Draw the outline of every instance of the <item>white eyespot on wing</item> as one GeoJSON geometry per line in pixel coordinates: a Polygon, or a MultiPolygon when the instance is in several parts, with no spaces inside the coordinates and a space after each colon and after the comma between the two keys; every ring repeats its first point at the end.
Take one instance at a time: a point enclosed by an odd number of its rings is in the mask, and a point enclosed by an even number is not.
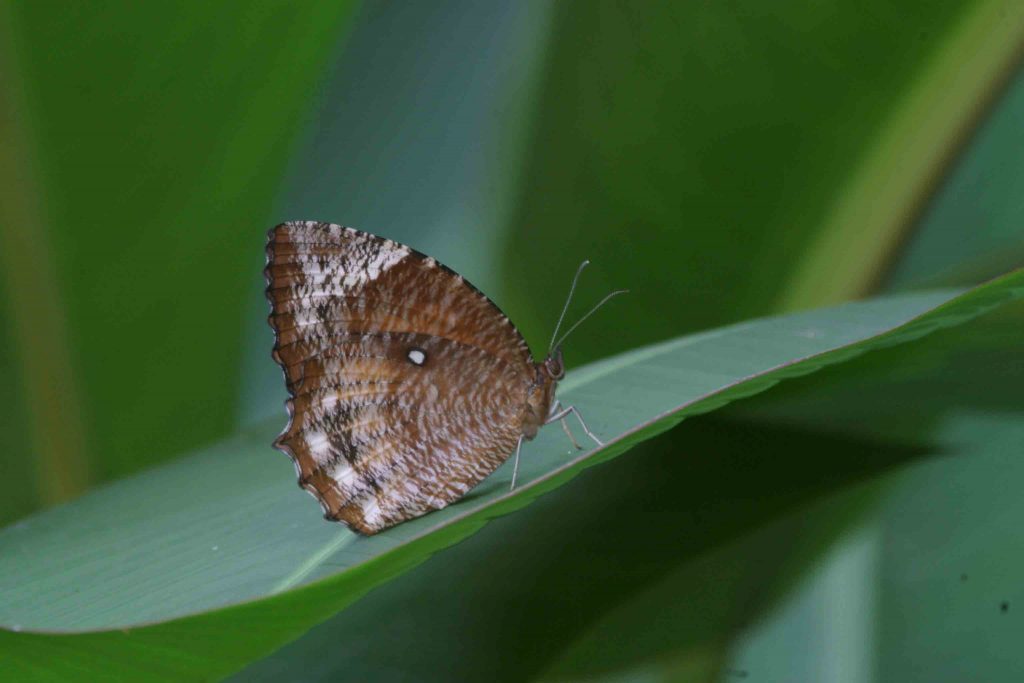
{"type": "Polygon", "coordinates": [[[414,348],[408,351],[407,358],[414,364],[418,366],[422,366],[425,362],[426,358],[426,354],[422,349],[414,348]]]}

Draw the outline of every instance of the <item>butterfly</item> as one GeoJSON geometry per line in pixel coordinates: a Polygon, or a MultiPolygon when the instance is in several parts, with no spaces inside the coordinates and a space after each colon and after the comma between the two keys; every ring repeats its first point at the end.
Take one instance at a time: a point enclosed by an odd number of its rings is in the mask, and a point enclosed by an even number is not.
{"type": "MultiPolygon", "coordinates": [[[[320,502],[326,519],[340,522],[366,536],[457,501],[515,453],[514,484],[523,441],[533,439],[541,426],[558,421],[578,449],[565,418],[572,413],[593,442],[602,445],[574,406],[563,406],[555,396],[557,383],[566,373],[560,344],[577,325],[618,292],[612,292],[556,342],[569,302],[564,307],[546,358],[536,363],[523,336],[496,304],[454,271],[410,247],[355,229],[322,222],[296,221],[279,224],[268,233],[265,274],[271,313],[268,320],[276,335],[272,357],[282,368],[286,382],[288,423],[272,445],[292,458],[300,485],[320,502]]],[[[585,261],[573,280],[570,298],[585,261]]]]}

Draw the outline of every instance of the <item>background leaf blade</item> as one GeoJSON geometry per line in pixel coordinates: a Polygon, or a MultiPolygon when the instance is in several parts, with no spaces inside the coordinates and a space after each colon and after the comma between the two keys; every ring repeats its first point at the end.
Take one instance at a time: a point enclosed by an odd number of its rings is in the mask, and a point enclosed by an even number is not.
{"type": "MultiPolygon", "coordinates": [[[[689,389],[695,393],[683,409],[663,413],[657,421],[645,421],[596,456],[567,462],[545,437],[524,469],[528,483],[511,495],[507,493],[508,468],[489,480],[473,495],[448,509],[345,546],[332,560],[350,567],[323,565],[307,585],[267,596],[283,575],[310,556],[294,545],[280,554],[290,567],[271,566],[273,546],[290,538],[314,551],[343,531],[328,523],[318,526],[302,521],[320,514],[293,490],[288,464],[277,457],[262,477],[266,490],[244,490],[227,501],[213,465],[233,474],[240,468],[258,470],[251,449],[175,463],[180,482],[201,482],[206,492],[192,484],[181,493],[188,495],[191,509],[209,513],[203,504],[218,502],[226,508],[214,517],[201,514],[175,541],[172,551],[192,565],[200,552],[212,557],[216,552],[203,525],[219,527],[229,539],[239,530],[258,528],[263,540],[248,539],[236,552],[231,570],[245,569],[245,580],[234,577],[234,598],[216,590],[205,599],[211,611],[185,616],[172,610],[198,611],[199,605],[164,595],[147,615],[137,611],[131,617],[109,593],[104,604],[101,592],[83,596],[71,591],[90,589],[81,575],[39,575],[46,545],[68,558],[74,553],[69,541],[77,537],[74,525],[88,504],[132,508],[129,501],[146,496],[139,481],[168,490],[175,477],[164,467],[8,529],[0,537],[0,544],[15,549],[21,558],[2,551],[6,628],[14,624],[22,632],[4,634],[8,644],[33,637],[76,649],[96,638],[109,637],[131,648],[133,642],[166,649],[169,664],[190,654],[178,650],[187,633],[217,631],[223,634],[216,645],[204,639],[204,646],[226,654],[202,664],[222,673],[294,637],[377,586],[481,528],[487,520],[512,511],[579,474],[581,470],[626,449],[632,442],[667,428],[687,414],[697,414],[768,387],[784,377],[795,376],[864,351],[915,338],[942,325],[957,324],[1011,298],[1024,295],[1024,273],[1015,273],[963,295],[925,294],[817,311],[840,330],[833,336],[801,336],[815,320],[815,312],[751,323],[697,338],[705,343],[674,343],[628,367],[647,382],[664,381],[665,365],[651,362],[672,352],[696,352],[689,367],[708,367],[708,352],[727,348],[730,334],[744,351],[744,339],[776,340],[772,353],[787,355],[785,341],[799,340],[798,363],[772,363],[763,373],[744,379],[745,359],[731,369],[739,383],[697,376],[689,389]],[[86,633],[80,641],[75,634],[28,634],[25,629],[57,629],[71,616],[81,628],[113,628],[118,630],[86,633]],[[262,617],[265,640],[244,641],[235,625],[262,617]],[[716,381],[724,393],[701,397],[700,382],[716,381]],[[251,523],[266,508],[273,525],[251,523]],[[808,346],[816,339],[825,355],[811,353],[808,346]],[[78,599],[91,606],[91,615],[84,613],[78,599]],[[244,523],[236,529],[224,523],[233,519],[244,523]],[[37,601],[43,589],[51,591],[44,602],[37,601]],[[188,469],[202,462],[202,475],[188,469]],[[138,621],[170,620],[145,626],[138,621]],[[266,618],[286,612],[288,619],[266,618]],[[215,605],[242,600],[229,608],[215,605]],[[250,501],[235,511],[236,501],[250,501]]],[[[113,535],[122,549],[120,556],[86,538],[82,549],[95,563],[112,561],[126,571],[124,549],[134,552],[139,539],[123,528],[113,535]]],[[[168,575],[121,576],[135,585],[104,583],[112,591],[142,594],[145,580],[164,585],[169,577],[189,578],[172,566],[168,575]]],[[[591,384],[603,381],[605,389],[590,396],[609,391],[620,368],[599,375],[592,383],[582,382],[571,392],[582,397],[591,384]]],[[[593,423],[621,429],[595,401],[590,406],[593,423]]],[[[166,511],[158,511],[141,525],[167,522],[166,511]]],[[[108,577],[94,564],[76,562],[88,573],[108,577]]],[[[222,571],[223,557],[208,561],[207,570],[222,571]]],[[[275,430],[266,427],[254,437],[263,444],[275,430]]],[[[158,548],[137,548],[148,563],[158,548]]],[[[170,585],[167,592],[183,595],[183,585],[170,585]]],[[[182,520],[171,518],[174,527],[182,527],[182,520]]],[[[206,575],[192,589],[206,585],[206,575]]]]}

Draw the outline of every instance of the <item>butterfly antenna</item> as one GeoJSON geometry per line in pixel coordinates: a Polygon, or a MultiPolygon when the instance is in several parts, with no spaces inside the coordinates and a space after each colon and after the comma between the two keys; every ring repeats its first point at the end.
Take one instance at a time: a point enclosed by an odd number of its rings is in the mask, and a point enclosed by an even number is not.
{"type": "Polygon", "coordinates": [[[552,336],[551,343],[548,350],[548,355],[553,350],[558,333],[572,299],[579,277],[585,267],[590,264],[589,260],[584,260],[579,266],[573,279],[569,294],[566,300],[552,336]]]}
{"type": "Polygon", "coordinates": [[[559,339],[557,343],[553,344],[552,348],[560,346],[565,339],[582,323],[612,298],[620,294],[628,293],[629,290],[622,289],[614,291],[608,294],[587,313],[581,318],[559,339]]]}

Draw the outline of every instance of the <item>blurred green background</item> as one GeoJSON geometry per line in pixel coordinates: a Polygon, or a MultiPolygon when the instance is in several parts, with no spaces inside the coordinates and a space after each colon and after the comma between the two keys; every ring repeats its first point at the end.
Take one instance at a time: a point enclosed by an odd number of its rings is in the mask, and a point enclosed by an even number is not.
{"type": "MultiPolygon", "coordinates": [[[[283,219],[319,219],[351,225],[410,244],[455,268],[496,300],[538,351],[546,342],[576,263],[592,259],[578,294],[579,309],[617,286],[633,292],[582,327],[565,349],[570,367],[652,341],[749,318],[908,288],[978,283],[1024,262],[1024,5],[1006,0],[623,2],[444,2],[430,3],[7,3],[0,10],[0,378],[1,385],[0,524],[231,434],[259,418],[283,414],[284,389],[270,355],[261,273],[265,230],[283,219]]],[[[242,675],[276,680],[316,652],[332,652],[308,678],[437,672],[438,680],[481,680],[500,666],[507,679],[682,680],[960,680],[989,666],[976,680],[1014,680],[1024,667],[1011,643],[1021,617],[999,611],[1024,563],[1013,484],[1022,485],[1021,311],[1019,306],[967,328],[793,383],[713,420],[695,420],[471,539],[383,589],[242,675]],[[607,501],[642,507],[655,490],[666,503],[649,510],[642,529],[606,517],[607,501]],[[686,543],[686,520],[717,519],[723,528],[686,543]],[[436,590],[459,567],[457,584],[487,609],[436,590]],[[683,451],[713,454],[686,467],[671,456],[683,451]],[[434,660],[461,647],[461,670],[434,660]],[[366,623],[360,639],[338,648],[340,635],[366,623]],[[548,519],[558,523],[533,544],[530,530],[548,519]],[[369,615],[400,612],[405,628],[369,615]],[[417,614],[444,625],[422,634],[417,614]],[[632,647],[600,646],[627,632],[632,647]],[[751,448],[764,455],[757,466],[743,467],[751,448]],[[400,637],[407,645],[399,657],[386,647],[400,637]]]]}

